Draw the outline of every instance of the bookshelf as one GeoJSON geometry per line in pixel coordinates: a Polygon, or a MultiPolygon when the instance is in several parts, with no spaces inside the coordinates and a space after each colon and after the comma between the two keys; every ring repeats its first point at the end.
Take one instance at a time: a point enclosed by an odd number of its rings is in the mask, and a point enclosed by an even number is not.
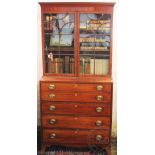
{"type": "Polygon", "coordinates": [[[88,14],[80,14],[80,74],[86,75],[84,74],[97,75],[104,75],[102,76],[108,75],[109,71],[110,48],[110,33],[111,15],[109,14],[100,14],[98,13],[94,14],[90,14],[86,13],[88,14]],[[89,53],[90,55],[86,54],[88,55],[83,54],[86,52],[86,53],[91,52],[93,53],[89,53]],[[105,58],[105,54],[102,52],[106,52],[106,56],[105,58]]]}
{"type": "Polygon", "coordinates": [[[72,2],[64,3],[48,3],[44,2],[40,3],[41,7],[42,27],[42,44],[43,76],[40,82],[40,102],[41,116],[42,138],[42,148],[46,148],[43,146],[60,146],[79,147],[83,148],[88,147],[95,146],[106,149],[107,151],[110,146],[110,139],[112,119],[112,96],[113,91],[112,72],[112,27],[113,19],[112,21],[114,3],[90,3],[80,2],[70,3],[72,2]]]}
{"type": "Polygon", "coordinates": [[[44,56],[44,74],[49,75],[57,76],[59,74],[65,75],[70,74],[73,76],[83,76],[87,75],[92,76],[106,76],[111,74],[111,69],[110,65],[111,59],[110,55],[111,53],[111,26],[112,22],[111,18],[111,14],[105,13],[78,13],[78,17],[76,13],[44,13],[43,16],[43,22],[44,56]]]}

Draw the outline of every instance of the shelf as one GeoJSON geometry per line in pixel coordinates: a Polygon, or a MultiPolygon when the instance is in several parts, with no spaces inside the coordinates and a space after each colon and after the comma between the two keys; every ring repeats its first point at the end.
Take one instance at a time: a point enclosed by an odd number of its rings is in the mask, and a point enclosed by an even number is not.
{"type": "Polygon", "coordinates": [[[74,51],[74,48],[70,47],[72,48],[67,47],[69,48],[65,47],[61,46],[62,47],[54,47],[56,48],[52,47],[54,48],[50,48],[46,49],[45,47],[45,51],[74,51]]]}
{"type": "Polygon", "coordinates": [[[109,54],[80,54],[80,56],[89,56],[91,57],[94,56],[92,57],[97,56],[107,57],[105,56],[109,57],[109,54]]]}
{"type": "MultiPolygon", "coordinates": [[[[74,54],[53,54],[53,56],[74,56],[74,54]]],[[[49,54],[44,54],[47,55],[49,54]]]]}
{"type": "Polygon", "coordinates": [[[80,43],[102,43],[109,42],[110,44],[110,41],[80,41],[80,43]]]}
{"type": "Polygon", "coordinates": [[[96,33],[97,31],[94,33],[95,32],[90,33],[90,31],[88,34],[88,30],[86,33],[86,31],[82,31],[82,33],[80,30],[80,35],[97,35],[95,36],[100,35],[110,36],[110,33],[102,32],[103,33],[99,32],[101,33],[96,33]]]}
{"type": "Polygon", "coordinates": [[[108,51],[92,51],[94,52],[90,51],[80,51],[80,54],[90,54],[91,55],[95,53],[96,54],[109,54],[110,52],[110,50],[106,50],[108,51]]]}
{"type": "MultiPolygon", "coordinates": [[[[52,35],[53,33],[53,32],[46,32],[43,34],[48,35],[52,35]]],[[[62,34],[61,35],[63,35],[74,35],[74,33],[64,33],[62,34]]],[[[54,33],[55,36],[56,35],[60,35],[59,33],[54,33]]]]}
{"type": "Polygon", "coordinates": [[[91,52],[96,52],[94,51],[101,52],[107,52],[111,50],[109,49],[105,50],[101,49],[94,49],[96,48],[92,49],[81,49],[80,47],[80,51],[91,52]]]}
{"type": "MultiPolygon", "coordinates": [[[[92,36],[100,35],[104,35],[106,33],[80,33],[80,35],[94,35],[92,36]]],[[[107,33],[106,35],[108,35],[107,33]]],[[[110,34],[109,33],[109,35],[110,35],[110,34]]]]}

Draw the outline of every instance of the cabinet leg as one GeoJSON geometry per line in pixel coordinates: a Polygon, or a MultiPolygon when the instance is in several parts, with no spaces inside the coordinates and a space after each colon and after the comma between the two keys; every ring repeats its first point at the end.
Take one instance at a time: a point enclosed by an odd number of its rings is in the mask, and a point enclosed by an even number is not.
{"type": "Polygon", "coordinates": [[[41,149],[38,153],[38,155],[45,155],[46,145],[42,144],[41,149]]]}
{"type": "Polygon", "coordinates": [[[111,147],[108,147],[104,150],[106,150],[106,155],[112,155],[111,151],[111,147]]]}

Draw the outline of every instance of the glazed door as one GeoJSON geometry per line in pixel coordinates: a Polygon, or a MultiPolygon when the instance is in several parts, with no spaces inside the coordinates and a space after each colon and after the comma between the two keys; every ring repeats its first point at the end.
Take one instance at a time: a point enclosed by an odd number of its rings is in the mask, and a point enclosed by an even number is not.
{"type": "Polygon", "coordinates": [[[43,49],[44,47],[44,53],[43,57],[44,61],[44,71],[46,75],[51,75],[50,74],[54,75],[75,76],[107,76],[111,74],[111,65],[110,67],[111,61],[111,35],[112,19],[111,14],[105,13],[106,14],[100,13],[82,13],[79,12],[75,13],[57,13],[43,14],[43,21],[44,27],[43,25],[44,44],[43,49]]]}
{"type": "Polygon", "coordinates": [[[111,28],[111,15],[109,14],[95,13],[81,13],[80,16],[80,24],[79,29],[80,36],[79,41],[80,46],[79,50],[80,56],[80,75],[84,76],[87,75],[98,75],[105,76],[109,74],[110,68],[110,56],[111,28]]]}
{"type": "Polygon", "coordinates": [[[75,57],[74,38],[75,14],[71,13],[52,13],[50,14],[44,14],[43,17],[43,23],[44,47],[44,61],[45,59],[44,70],[45,74],[59,75],[60,74],[70,75],[75,75],[75,57]]]}

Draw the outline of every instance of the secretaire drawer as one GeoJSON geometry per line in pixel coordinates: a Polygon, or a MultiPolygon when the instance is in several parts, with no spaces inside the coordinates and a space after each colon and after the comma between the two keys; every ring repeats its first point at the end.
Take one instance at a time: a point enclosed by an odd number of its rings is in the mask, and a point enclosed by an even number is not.
{"type": "Polygon", "coordinates": [[[100,92],[94,93],[84,93],[76,92],[78,93],[70,92],[71,93],[67,92],[62,93],[60,92],[52,92],[54,93],[46,92],[42,92],[41,95],[41,100],[48,101],[69,101],[86,102],[110,102],[112,101],[112,97],[111,93],[98,93],[100,92]]]}
{"type": "Polygon", "coordinates": [[[43,82],[41,84],[41,90],[42,92],[46,91],[44,92],[49,91],[80,91],[87,92],[91,91],[106,92],[111,92],[112,90],[112,85],[110,84],[84,84],[68,83],[59,83],[45,82],[47,83],[43,82]]]}
{"type": "Polygon", "coordinates": [[[91,117],[71,116],[57,116],[53,115],[53,116],[48,115],[44,115],[42,118],[43,127],[52,128],[66,128],[78,129],[76,128],[83,129],[110,129],[110,117],[91,117]]]}
{"type": "Polygon", "coordinates": [[[61,130],[53,129],[51,130],[47,129],[43,131],[43,141],[45,142],[56,143],[57,145],[60,144],[73,144],[71,143],[78,144],[85,144],[89,145],[96,144],[108,144],[109,142],[109,131],[107,130],[61,130]]]}
{"type": "Polygon", "coordinates": [[[52,102],[54,103],[46,102],[48,103],[43,103],[41,104],[41,108],[42,114],[49,114],[68,115],[85,115],[98,116],[102,115],[109,116],[111,115],[111,106],[110,104],[94,103],[64,103],[60,103],[52,102]]]}

